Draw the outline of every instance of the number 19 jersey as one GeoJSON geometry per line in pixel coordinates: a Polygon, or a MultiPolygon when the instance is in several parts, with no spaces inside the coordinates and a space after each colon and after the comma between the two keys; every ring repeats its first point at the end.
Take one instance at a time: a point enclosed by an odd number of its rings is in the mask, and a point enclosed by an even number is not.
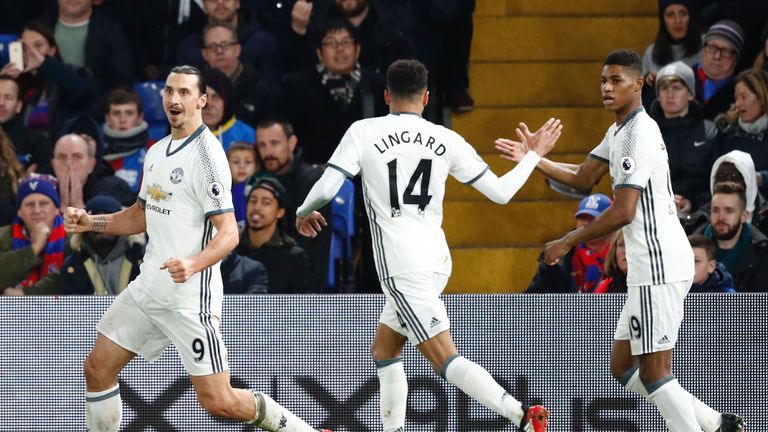
{"type": "Polygon", "coordinates": [[[370,221],[374,255],[379,278],[384,279],[401,274],[417,272],[433,272],[450,275],[451,259],[442,226],[445,183],[449,174],[464,184],[472,184],[489,169],[471,145],[455,132],[410,113],[394,113],[386,116],[360,120],[350,126],[328,162],[329,168],[338,170],[350,178],[361,173],[363,188],[363,202],[370,221]]]}

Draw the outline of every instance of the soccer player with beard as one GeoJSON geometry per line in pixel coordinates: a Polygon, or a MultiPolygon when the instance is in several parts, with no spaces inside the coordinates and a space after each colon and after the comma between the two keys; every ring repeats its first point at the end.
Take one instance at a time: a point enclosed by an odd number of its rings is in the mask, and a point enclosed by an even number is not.
{"type": "Polygon", "coordinates": [[[734,284],[737,292],[766,292],[765,282],[768,278],[768,239],[759,229],[748,222],[749,215],[746,205],[747,201],[745,189],[742,185],[731,182],[723,182],[715,185],[710,209],[711,223],[701,231],[716,242],[717,250],[716,258],[719,262],[723,263],[734,278],[734,284]]]}
{"type": "Polygon", "coordinates": [[[294,432],[312,432],[316,431],[262,392],[231,388],[226,349],[219,329],[223,292],[219,263],[238,243],[238,232],[230,193],[231,175],[225,154],[219,142],[203,123],[201,112],[207,101],[205,78],[198,69],[188,66],[172,68],[163,90],[163,105],[171,127],[171,134],[158,142],[147,152],[138,202],[124,211],[105,215],[88,215],[84,209],[66,208],[65,227],[68,232],[97,232],[116,235],[130,235],[147,231],[149,240],[139,276],[117,297],[99,322],[97,339],[84,365],[86,384],[86,420],[90,432],[116,432],[120,426],[122,411],[118,374],[137,354],[150,361],[157,359],[171,342],[175,345],[195,389],[198,402],[212,415],[243,421],[269,431],[294,432]]]}
{"type": "MultiPolygon", "coordinates": [[[[743,432],[744,420],[733,414],[719,414],[682,388],[672,373],[672,354],[683,317],[683,302],[691,286],[694,274],[693,252],[678,218],[670,178],[667,151],[658,126],[642,108],[641,91],[644,83],[641,58],[635,51],[617,50],[609,54],[603,63],[600,88],[604,107],[615,114],[615,123],[610,126],[601,143],[592,151],[581,165],[564,164],[544,159],[536,167],[547,177],[581,191],[589,191],[608,172],[614,189],[614,203],[589,224],[547,244],[545,248],[545,261],[552,266],[575,245],[623,229],[628,264],[627,285],[627,298],[615,331],[611,362],[612,375],[628,390],[641,394],[657,407],[671,432],[743,432]]],[[[515,161],[521,160],[528,148],[520,142],[503,139],[495,143],[503,158],[515,161]]],[[[516,130],[519,137],[531,134],[525,128],[516,130]]]]}

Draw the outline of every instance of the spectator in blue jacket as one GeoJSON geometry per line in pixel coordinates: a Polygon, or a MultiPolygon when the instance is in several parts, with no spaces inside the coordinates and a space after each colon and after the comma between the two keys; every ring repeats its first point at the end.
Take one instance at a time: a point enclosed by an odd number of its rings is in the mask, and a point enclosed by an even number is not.
{"type": "Polygon", "coordinates": [[[226,152],[233,142],[241,141],[251,143],[255,143],[255,131],[252,127],[237,119],[234,113],[235,100],[232,94],[232,88],[230,80],[221,72],[215,69],[209,69],[204,72],[207,88],[208,100],[202,111],[203,120],[206,125],[221,142],[226,152]]]}
{"type": "Polygon", "coordinates": [[[695,273],[692,286],[689,292],[735,292],[733,278],[724,265],[716,261],[717,248],[714,242],[706,236],[701,234],[695,234],[688,237],[690,243],[694,253],[695,269],[695,273]]]}

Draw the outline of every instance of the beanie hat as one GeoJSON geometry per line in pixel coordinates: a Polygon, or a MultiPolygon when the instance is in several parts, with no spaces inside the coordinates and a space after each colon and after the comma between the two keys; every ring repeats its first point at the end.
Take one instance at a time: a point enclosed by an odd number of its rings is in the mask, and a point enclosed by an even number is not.
{"type": "Polygon", "coordinates": [[[57,207],[61,206],[59,195],[55,184],[47,179],[33,176],[23,180],[20,184],[16,199],[16,207],[20,208],[22,201],[28,196],[33,193],[38,193],[49,197],[57,207]]]}
{"type": "Polygon", "coordinates": [[[663,20],[664,13],[668,7],[674,4],[679,4],[685,7],[691,13],[691,0],[658,0],[658,8],[659,18],[663,20]]]}
{"type": "Polygon", "coordinates": [[[217,69],[208,68],[203,71],[203,75],[206,82],[206,85],[216,91],[223,101],[224,105],[221,122],[223,124],[230,120],[234,116],[233,87],[231,81],[224,73],[217,69]]]}
{"type": "Polygon", "coordinates": [[[110,195],[104,194],[97,194],[89,200],[85,205],[85,209],[88,214],[110,214],[118,212],[122,210],[121,203],[115,198],[110,195]]]}
{"type": "Polygon", "coordinates": [[[680,61],[676,61],[665,66],[658,71],[655,81],[656,93],[658,95],[660,84],[663,79],[673,77],[679,79],[688,89],[691,95],[695,96],[695,84],[694,73],[690,66],[680,61]]]}
{"type": "Polygon", "coordinates": [[[250,194],[257,189],[263,189],[271,192],[278,202],[280,208],[285,208],[287,192],[285,188],[279,180],[271,176],[266,177],[263,177],[256,181],[248,195],[250,198],[250,194]]]}
{"type": "Polygon", "coordinates": [[[612,204],[612,200],[606,195],[598,193],[583,198],[580,203],[578,209],[574,215],[576,217],[582,215],[589,215],[595,217],[599,216],[603,212],[612,204]]]}
{"type": "Polygon", "coordinates": [[[711,26],[705,35],[704,40],[705,43],[714,38],[721,38],[728,42],[736,52],[737,57],[740,57],[744,42],[745,37],[744,32],[740,25],[734,21],[730,20],[721,20],[711,26]]]}

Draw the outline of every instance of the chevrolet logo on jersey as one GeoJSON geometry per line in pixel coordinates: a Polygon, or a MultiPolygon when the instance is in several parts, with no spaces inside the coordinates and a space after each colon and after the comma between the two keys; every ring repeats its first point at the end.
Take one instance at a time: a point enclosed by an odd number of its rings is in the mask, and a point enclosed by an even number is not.
{"type": "Polygon", "coordinates": [[[156,183],[147,188],[147,193],[153,201],[160,202],[161,200],[165,201],[169,200],[172,195],[172,192],[166,192],[162,190],[161,186],[156,183]]]}

